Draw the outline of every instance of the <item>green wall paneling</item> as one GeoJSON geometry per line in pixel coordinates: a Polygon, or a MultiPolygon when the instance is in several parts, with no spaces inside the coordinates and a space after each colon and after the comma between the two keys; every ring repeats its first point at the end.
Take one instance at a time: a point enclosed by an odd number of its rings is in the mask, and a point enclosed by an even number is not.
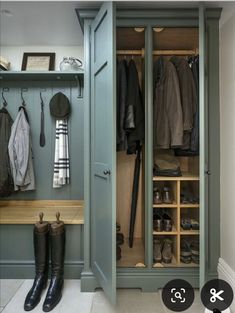
{"type": "Polygon", "coordinates": [[[23,95],[27,105],[27,111],[29,115],[33,146],[34,160],[34,164],[36,179],[36,191],[14,193],[9,199],[58,199],[83,199],[84,197],[84,136],[84,124],[83,99],[78,97],[78,87],[76,82],[68,81],[32,81],[19,81],[15,82],[9,81],[2,81],[0,89],[10,88],[8,92],[3,92],[8,103],[8,109],[13,119],[17,116],[18,108],[21,104],[21,88],[23,91],[23,95]],[[55,120],[50,116],[49,107],[49,103],[52,96],[59,91],[63,92],[70,100],[72,111],[69,121],[69,143],[71,167],[71,183],[59,189],[52,189],[54,152],[55,134],[55,120]],[[41,110],[40,103],[40,92],[41,90],[45,105],[45,125],[46,145],[41,148],[39,144],[40,124],[40,114],[41,110]]]}
{"type": "MultiPolygon", "coordinates": [[[[35,269],[34,266],[33,237],[33,225],[1,225],[0,230],[0,278],[33,278],[35,269]]],[[[83,248],[83,242],[84,238],[83,233],[83,225],[66,225],[66,233],[65,276],[67,278],[80,278],[81,271],[83,267],[83,257],[84,253],[83,248]]]]}

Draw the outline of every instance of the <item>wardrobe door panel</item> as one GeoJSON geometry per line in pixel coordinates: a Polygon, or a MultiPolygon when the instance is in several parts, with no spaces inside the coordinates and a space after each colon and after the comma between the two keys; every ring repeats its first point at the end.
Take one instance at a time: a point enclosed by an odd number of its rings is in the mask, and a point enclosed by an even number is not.
{"type": "Polygon", "coordinates": [[[91,26],[91,267],[99,283],[111,302],[115,304],[116,298],[116,120],[115,116],[116,98],[116,91],[115,68],[116,64],[115,53],[115,10],[112,2],[104,3],[91,26]]]}

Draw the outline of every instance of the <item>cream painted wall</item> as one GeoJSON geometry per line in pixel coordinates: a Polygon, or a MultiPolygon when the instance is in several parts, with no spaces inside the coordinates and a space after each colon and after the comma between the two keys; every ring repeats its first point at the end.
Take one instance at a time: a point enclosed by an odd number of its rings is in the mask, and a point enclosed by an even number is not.
{"type": "Polygon", "coordinates": [[[83,46],[1,46],[0,49],[0,55],[3,57],[8,59],[11,63],[11,70],[21,70],[21,66],[24,52],[56,52],[55,66],[55,70],[59,70],[59,64],[65,55],[66,56],[70,56],[78,58],[82,61],[83,61],[84,57],[84,50],[83,46]]]}
{"type": "Polygon", "coordinates": [[[235,2],[225,5],[220,22],[220,98],[221,120],[221,257],[227,264],[235,274],[235,250],[234,246],[235,240],[235,181],[235,2]]]}

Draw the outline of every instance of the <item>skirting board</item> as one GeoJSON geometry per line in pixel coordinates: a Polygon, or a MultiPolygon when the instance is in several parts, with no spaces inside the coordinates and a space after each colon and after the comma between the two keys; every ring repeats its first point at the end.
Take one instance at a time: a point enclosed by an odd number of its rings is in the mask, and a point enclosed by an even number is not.
{"type": "MultiPolygon", "coordinates": [[[[218,267],[218,272],[219,278],[224,280],[230,284],[233,289],[234,294],[235,296],[235,273],[233,269],[226,263],[224,259],[220,258],[219,260],[218,267]]],[[[232,312],[235,312],[235,300],[234,300],[230,308],[232,312]]]]}
{"type": "MultiPolygon", "coordinates": [[[[33,262],[31,261],[21,261],[5,262],[1,260],[0,263],[0,279],[33,279],[35,275],[35,266],[33,262]]],[[[81,277],[81,273],[83,269],[84,265],[84,261],[67,261],[64,265],[64,275],[66,279],[80,279],[81,277]]]]}

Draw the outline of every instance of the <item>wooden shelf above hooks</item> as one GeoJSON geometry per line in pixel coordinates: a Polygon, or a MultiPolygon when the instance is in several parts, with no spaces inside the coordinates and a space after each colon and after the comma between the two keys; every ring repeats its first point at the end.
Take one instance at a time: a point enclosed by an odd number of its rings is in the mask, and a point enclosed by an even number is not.
{"type": "Polygon", "coordinates": [[[77,81],[78,79],[83,80],[84,72],[71,72],[51,71],[1,71],[0,74],[0,81],[77,81]]]}

